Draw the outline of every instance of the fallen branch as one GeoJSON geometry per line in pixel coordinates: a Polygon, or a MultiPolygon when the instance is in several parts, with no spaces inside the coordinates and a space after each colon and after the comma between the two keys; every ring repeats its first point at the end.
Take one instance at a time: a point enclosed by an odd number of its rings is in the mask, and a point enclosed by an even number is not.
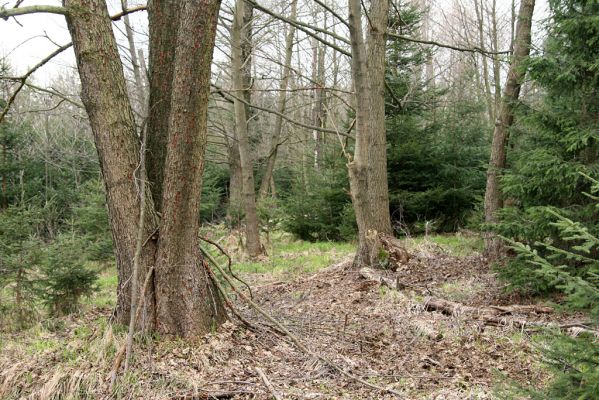
{"type": "Polygon", "coordinates": [[[258,374],[263,382],[274,398],[276,400],[282,400],[282,398],[276,390],[265,374],[259,367],[255,367],[255,369],[258,374]]]}
{"type": "Polygon", "coordinates": [[[293,334],[284,326],[259,306],[244,293],[236,289],[235,284],[210,253],[203,252],[214,266],[231,287],[247,304],[275,326],[281,332],[290,339],[293,344],[299,349],[305,353],[319,360],[348,378],[378,391],[392,394],[398,397],[402,397],[402,394],[395,390],[389,388],[385,388],[369,382],[346,371],[335,363],[325,357],[318,354],[312,351],[308,348],[293,334]]]}
{"type": "Polygon", "coordinates": [[[513,326],[521,329],[532,328],[554,328],[563,330],[574,336],[584,333],[588,333],[599,338],[599,331],[588,327],[584,322],[574,322],[563,324],[558,324],[550,322],[543,322],[529,321],[525,319],[508,317],[515,314],[545,314],[554,312],[553,308],[544,306],[530,305],[493,306],[481,307],[473,307],[443,299],[428,297],[424,302],[424,309],[427,311],[438,311],[450,316],[464,316],[476,320],[483,321],[486,325],[497,326],[513,326]]]}

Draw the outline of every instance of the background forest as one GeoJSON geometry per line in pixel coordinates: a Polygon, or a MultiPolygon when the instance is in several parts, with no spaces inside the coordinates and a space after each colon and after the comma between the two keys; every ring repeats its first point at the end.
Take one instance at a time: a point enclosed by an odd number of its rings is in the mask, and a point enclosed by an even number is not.
{"type": "MultiPolygon", "coordinates": [[[[488,238],[498,234],[503,244],[502,257],[487,257],[506,292],[552,302],[563,314],[583,316],[595,330],[599,315],[599,3],[595,0],[548,0],[542,13],[537,3],[530,56],[519,66],[526,75],[516,102],[512,102],[515,122],[509,127],[506,166],[499,171],[503,205],[492,222],[485,218],[485,194],[494,128],[502,106],[502,93],[514,51],[518,2],[468,0],[437,3],[426,1],[390,1],[387,30],[396,39],[388,40],[384,54],[384,120],[389,211],[393,236],[404,240],[424,236],[488,238]]],[[[199,216],[203,233],[233,237],[231,248],[238,249],[237,262],[267,264],[278,248],[277,237],[288,235],[309,243],[333,242],[342,247],[360,241],[346,163],[357,147],[351,132],[357,128],[350,61],[337,49],[348,52],[347,27],[334,16],[347,14],[346,5],[335,2],[289,1],[249,2],[237,47],[235,3],[223,1],[218,24],[208,107],[208,132],[199,216]],[[250,236],[247,196],[253,197],[257,237],[250,236]],[[242,111],[246,122],[247,147],[243,149],[238,120],[242,111]],[[244,76],[234,76],[235,53],[242,57],[244,76]],[[250,176],[254,190],[246,189],[250,176]],[[245,90],[236,89],[239,79],[245,90]]],[[[0,332],[14,334],[86,309],[91,298],[102,292],[107,271],[114,275],[115,258],[104,184],[91,130],[80,96],[80,81],[75,69],[69,67],[43,79],[27,75],[7,54],[0,63],[0,256],[0,332]]],[[[542,386],[510,382],[495,394],[508,397],[591,399],[599,394],[599,348],[595,337],[583,333],[575,338],[551,329],[538,336],[546,367],[552,374],[542,386]]],[[[133,14],[114,24],[136,123],[143,130],[152,111],[148,109],[147,41],[148,27],[133,14]]]]}

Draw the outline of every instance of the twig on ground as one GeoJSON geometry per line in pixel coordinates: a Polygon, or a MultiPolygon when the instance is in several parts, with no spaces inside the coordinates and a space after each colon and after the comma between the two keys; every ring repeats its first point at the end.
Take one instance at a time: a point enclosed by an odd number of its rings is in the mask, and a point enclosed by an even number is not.
{"type": "Polygon", "coordinates": [[[264,384],[270,392],[274,398],[276,400],[282,400],[282,398],[276,390],[265,374],[259,367],[255,367],[255,369],[264,384]]]}

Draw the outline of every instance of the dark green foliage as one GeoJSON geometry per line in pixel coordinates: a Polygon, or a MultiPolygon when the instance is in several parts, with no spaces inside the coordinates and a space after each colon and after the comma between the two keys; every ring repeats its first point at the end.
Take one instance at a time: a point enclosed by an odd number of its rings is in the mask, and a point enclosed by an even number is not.
{"type": "Polygon", "coordinates": [[[206,222],[214,221],[222,218],[226,210],[225,198],[225,194],[228,187],[229,174],[227,169],[213,163],[207,163],[204,171],[202,191],[200,206],[200,217],[201,221],[206,222]]]}
{"type": "Polygon", "coordinates": [[[86,250],[87,258],[92,261],[99,261],[104,262],[112,260],[113,254],[112,240],[108,213],[105,203],[105,195],[102,183],[98,180],[91,180],[82,185],[80,192],[80,200],[73,208],[73,214],[72,218],[73,226],[77,232],[86,242],[81,244],[86,250]]]}
{"type": "MultiPolygon", "coordinates": [[[[387,79],[394,96],[388,95],[388,103],[396,106],[387,108],[388,169],[390,203],[392,219],[398,233],[418,233],[424,231],[425,226],[440,231],[454,231],[465,225],[468,217],[484,192],[485,182],[485,164],[488,159],[488,140],[490,129],[484,118],[484,106],[471,98],[451,98],[451,106],[441,110],[436,104],[446,92],[414,79],[414,72],[423,70],[427,54],[414,44],[395,41],[390,47],[388,60],[387,79]],[[406,99],[399,106],[396,99],[406,99]]],[[[409,12],[402,16],[402,32],[414,30],[419,18],[417,13],[409,12]]]]}
{"type": "MultiPolygon", "coordinates": [[[[564,221],[579,221],[590,234],[596,236],[599,232],[599,214],[593,199],[585,194],[590,192],[592,181],[588,176],[598,176],[599,136],[598,122],[599,118],[599,30],[599,3],[580,0],[553,0],[551,4],[551,16],[546,22],[548,34],[543,52],[532,57],[530,63],[530,75],[544,91],[542,98],[533,98],[530,106],[521,106],[518,118],[521,124],[512,132],[514,150],[509,152],[510,167],[502,177],[502,189],[511,206],[499,212],[501,223],[494,228],[502,235],[534,248],[540,257],[561,257],[554,254],[554,248],[568,253],[574,244],[567,240],[563,230],[564,221]]],[[[552,278],[544,274],[540,265],[527,262],[519,255],[501,273],[513,287],[538,292],[565,290],[552,278]]],[[[586,273],[579,259],[568,258],[559,261],[565,273],[580,276],[586,273]]]]}
{"type": "Polygon", "coordinates": [[[551,373],[553,377],[548,385],[539,389],[510,382],[499,389],[500,397],[506,399],[520,399],[525,398],[533,400],[590,400],[599,398],[599,348],[596,338],[588,336],[584,334],[574,338],[563,335],[556,332],[549,332],[545,335],[542,335],[539,340],[544,357],[542,362],[551,373]]]}
{"type": "Polygon", "coordinates": [[[13,205],[0,212],[0,295],[2,299],[0,305],[3,316],[14,317],[17,327],[23,327],[34,318],[35,301],[39,293],[41,283],[43,279],[40,275],[38,269],[42,257],[41,250],[42,243],[39,237],[39,229],[42,223],[42,213],[40,209],[32,206],[26,207],[13,205]]]}
{"type": "MultiPolygon", "coordinates": [[[[551,16],[546,22],[548,34],[542,54],[531,57],[529,74],[544,92],[542,98],[534,98],[531,106],[520,107],[520,128],[512,132],[515,148],[510,155],[510,166],[502,180],[503,191],[512,206],[501,211],[497,231],[506,237],[517,255],[499,273],[514,288],[536,292],[562,292],[564,307],[587,311],[596,325],[599,315],[599,182],[599,164],[599,42],[599,2],[584,0],[550,0],[551,16]]],[[[582,335],[573,339],[555,332],[542,339],[543,362],[553,374],[552,379],[543,388],[525,387],[514,384],[503,395],[508,398],[557,399],[597,399],[599,391],[599,346],[596,338],[582,335]]]]}
{"type": "Polygon", "coordinates": [[[81,297],[91,292],[96,273],[84,266],[89,261],[108,261],[112,259],[112,246],[103,190],[98,180],[99,171],[95,151],[87,132],[78,132],[61,118],[48,116],[44,120],[26,119],[16,124],[9,119],[0,124],[0,303],[5,329],[24,328],[41,314],[41,305],[46,304],[52,313],[61,314],[75,310],[81,297]]]}
{"type": "Polygon", "coordinates": [[[356,233],[355,219],[351,205],[347,172],[341,155],[331,156],[320,171],[311,171],[304,181],[299,177],[284,201],[285,218],[283,224],[284,228],[304,240],[319,241],[347,239],[352,237],[356,233]],[[348,210],[352,211],[349,215],[348,210]]]}
{"type": "Polygon", "coordinates": [[[91,294],[95,289],[95,283],[98,274],[93,270],[85,267],[87,256],[84,250],[87,242],[84,238],[77,237],[72,234],[65,233],[58,236],[53,243],[45,248],[42,269],[45,276],[41,298],[48,307],[52,314],[57,315],[67,314],[77,310],[80,298],[85,295],[91,294]]]}
{"type": "Polygon", "coordinates": [[[388,155],[390,200],[393,220],[406,225],[414,234],[426,221],[432,221],[437,231],[453,231],[466,224],[466,220],[484,191],[485,180],[484,165],[487,155],[485,135],[487,127],[480,119],[480,110],[470,109],[465,105],[465,109],[460,114],[448,113],[437,116],[439,122],[423,127],[419,127],[428,114],[417,116],[411,115],[398,115],[392,118],[389,124],[389,151],[388,155]]]}

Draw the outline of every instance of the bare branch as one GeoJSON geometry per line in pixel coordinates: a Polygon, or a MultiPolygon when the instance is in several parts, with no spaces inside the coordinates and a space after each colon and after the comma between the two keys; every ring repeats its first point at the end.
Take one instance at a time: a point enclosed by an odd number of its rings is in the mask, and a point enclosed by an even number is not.
{"type": "Polygon", "coordinates": [[[34,72],[46,64],[52,59],[56,56],[72,46],[71,42],[60,47],[43,59],[24,75],[17,79],[20,80],[20,84],[10,97],[0,115],[0,124],[4,118],[11,106],[14,102],[18,94],[22,89],[24,87],[27,80],[34,72]]]}
{"type": "Polygon", "coordinates": [[[468,52],[479,53],[483,55],[489,56],[494,55],[505,55],[510,54],[510,50],[493,52],[495,51],[489,51],[476,46],[469,48],[460,47],[428,40],[419,39],[389,32],[387,32],[387,37],[392,40],[404,40],[412,42],[417,43],[436,46],[462,52],[468,52]]]}
{"type": "Polygon", "coordinates": [[[65,15],[67,14],[67,10],[63,7],[58,6],[42,5],[35,5],[31,6],[17,8],[12,8],[8,9],[4,7],[0,8],[0,17],[8,21],[8,18],[23,15],[37,13],[47,13],[65,15]]]}
{"type": "Polygon", "coordinates": [[[310,125],[291,119],[287,115],[280,113],[275,110],[268,108],[258,106],[250,103],[246,101],[242,98],[226,92],[225,90],[214,84],[210,85],[216,89],[214,92],[218,94],[226,100],[232,102],[233,99],[238,100],[252,108],[266,112],[276,115],[289,122],[295,125],[311,130],[315,130],[326,133],[338,134],[350,138],[354,139],[349,133],[341,132],[334,130],[310,125]]]}

